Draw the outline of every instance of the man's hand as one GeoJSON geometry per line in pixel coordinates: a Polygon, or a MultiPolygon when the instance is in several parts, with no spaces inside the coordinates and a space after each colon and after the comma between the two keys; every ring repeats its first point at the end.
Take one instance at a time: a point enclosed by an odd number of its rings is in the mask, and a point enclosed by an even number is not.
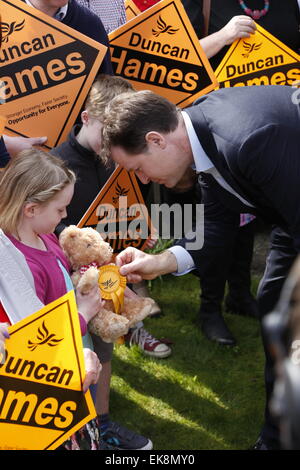
{"type": "Polygon", "coordinates": [[[129,247],[116,256],[116,263],[120,268],[120,274],[127,277],[128,282],[133,283],[141,282],[142,279],[151,280],[161,275],[178,271],[177,270],[177,261],[175,255],[169,251],[166,251],[157,255],[147,254],[133,247],[129,247]]]}
{"type": "Polygon", "coordinates": [[[3,138],[7,151],[12,158],[22,151],[28,149],[32,148],[34,146],[40,146],[44,144],[47,140],[47,137],[24,138],[19,136],[13,137],[5,135],[3,135],[3,138]]]}
{"type": "Polygon", "coordinates": [[[86,393],[89,388],[90,384],[97,384],[102,367],[97,355],[97,354],[90,349],[86,348],[83,349],[84,354],[85,368],[86,372],[85,379],[83,385],[83,392],[86,393]]]}

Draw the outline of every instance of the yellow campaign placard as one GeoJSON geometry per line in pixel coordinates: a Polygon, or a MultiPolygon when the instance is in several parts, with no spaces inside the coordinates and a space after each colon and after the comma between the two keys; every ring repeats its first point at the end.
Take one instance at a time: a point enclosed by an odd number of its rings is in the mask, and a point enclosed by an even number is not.
{"type": "Polygon", "coordinates": [[[72,291],[9,328],[10,338],[5,341],[5,352],[0,359],[0,450],[51,450],[55,449],[86,423],[96,416],[94,405],[89,391],[84,395],[82,389],[85,373],[83,350],[80,327],[74,292],[72,291]]]}
{"type": "Polygon", "coordinates": [[[133,246],[142,250],[145,248],[146,242],[151,232],[151,223],[149,214],[142,195],[134,172],[127,172],[125,169],[118,166],[108,180],[78,223],[78,228],[91,227],[97,230],[101,235],[112,246],[115,255],[129,246],[133,246]]]}
{"type": "Polygon", "coordinates": [[[200,45],[199,41],[180,0],[162,0],[126,23],[116,30],[109,34],[111,58],[115,75],[119,75],[130,81],[136,90],[148,89],[165,97],[178,106],[185,107],[189,105],[200,96],[216,88],[218,84],[208,60],[200,45]]]}
{"type": "Polygon", "coordinates": [[[257,30],[251,37],[237,40],[231,46],[216,70],[215,73],[221,87],[225,87],[263,85],[292,85],[300,79],[300,56],[263,28],[257,24],[257,30]]]}
{"type": "Polygon", "coordinates": [[[128,21],[137,16],[141,13],[137,6],[136,5],[133,1],[134,0],[125,0],[125,9],[126,17],[127,21],[128,21]]]}
{"type": "Polygon", "coordinates": [[[2,46],[0,50],[0,90],[1,114],[6,116],[7,120],[5,133],[14,136],[32,137],[45,136],[49,137],[45,147],[51,148],[65,141],[79,113],[108,48],[91,39],[36,9],[19,0],[1,0],[1,14],[2,46]]]}
{"type": "Polygon", "coordinates": [[[0,137],[2,136],[6,122],[6,118],[5,118],[2,116],[0,116],[0,137]]]}

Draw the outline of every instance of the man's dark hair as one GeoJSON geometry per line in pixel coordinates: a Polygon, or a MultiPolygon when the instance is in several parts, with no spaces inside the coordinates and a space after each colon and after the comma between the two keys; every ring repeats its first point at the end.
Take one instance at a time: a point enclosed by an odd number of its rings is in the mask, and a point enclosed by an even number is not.
{"type": "Polygon", "coordinates": [[[178,110],[175,105],[170,102],[166,99],[149,91],[141,91],[133,93],[124,93],[112,100],[106,108],[103,118],[103,128],[102,155],[105,159],[109,158],[110,150],[112,146],[121,146],[127,153],[135,155],[142,152],[147,148],[147,143],[145,137],[148,132],[155,131],[165,134],[172,132],[177,128],[179,122],[178,117],[178,110]]]}

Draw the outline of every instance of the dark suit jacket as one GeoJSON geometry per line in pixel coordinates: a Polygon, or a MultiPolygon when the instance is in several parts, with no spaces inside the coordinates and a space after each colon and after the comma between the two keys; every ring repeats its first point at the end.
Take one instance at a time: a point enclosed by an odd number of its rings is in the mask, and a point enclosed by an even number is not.
{"type": "MultiPolygon", "coordinates": [[[[255,206],[255,212],[267,221],[280,226],[291,234],[295,242],[295,247],[300,250],[300,106],[293,103],[292,99],[295,89],[283,86],[253,86],[222,89],[200,98],[192,107],[185,109],[191,119],[198,137],[205,151],[226,182],[239,194],[255,206]]],[[[212,199],[223,207],[224,213],[220,217],[225,223],[226,213],[246,212],[236,197],[230,195],[214,180],[206,182],[207,192],[213,194],[212,199]]],[[[192,257],[199,256],[191,252],[192,257]]],[[[205,233],[205,244],[208,239],[205,233]]],[[[207,213],[205,208],[205,219],[207,213]]]]}
{"type": "Polygon", "coordinates": [[[188,16],[191,23],[194,28],[198,38],[202,38],[204,34],[204,29],[203,6],[203,0],[182,0],[182,3],[188,16]]]}
{"type": "Polygon", "coordinates": [[[0,168],[4,168],[6,166],[10,159],[10,157],[6,149],[3,138],[1,136],[0,141],[0,168]]]}

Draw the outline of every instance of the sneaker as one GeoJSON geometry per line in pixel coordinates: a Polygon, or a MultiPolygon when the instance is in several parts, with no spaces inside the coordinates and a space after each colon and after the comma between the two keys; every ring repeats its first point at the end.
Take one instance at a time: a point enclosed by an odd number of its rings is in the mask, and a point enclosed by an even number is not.
{"type": "Polygon", "coordinates": [[[117,450],[152,450],[153,446],[152,441],[148,439],[131,431],[115,422],[109,422],[108,426],[105,431],[101,433],[101,437],[105,443],[117,450]]]}
{"type": "Polygon", "coordinates": [[[100,436],[99,443],[99,450],[119,450],[118,448],[112,445],[107,442],[100,436]]]}
{"type": "Polygon", "coordinates": [[[169,357],[172,351],[170,347],[164,342],[159,340],[154,337],[142,327],[137,327],[129,332],[125,337],[125,341],[129,343],[129,346],[136,345],[147,355],[158,358],[164,358],[169,357]]]}

